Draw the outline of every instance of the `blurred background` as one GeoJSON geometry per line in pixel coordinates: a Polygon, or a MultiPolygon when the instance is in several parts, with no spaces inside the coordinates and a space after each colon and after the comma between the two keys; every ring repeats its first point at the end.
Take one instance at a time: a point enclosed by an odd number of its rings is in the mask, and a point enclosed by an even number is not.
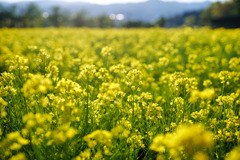
{"type": "Polygon", "coordinates": [[[160,27],[164,27],[168,28],[186,26],[194,27],[197,26],[209,26],[213,28],[223,27],[226,28],[236,28],[240,27],[240,0],[205,1],[197,0],[177,0],[173,1],[167,0],[122,0],[85,0],[79,1],[68,0],[63,1],[49,0],[39,0],[35,1],[17,0],[13,1],[7,0],[2,0],[0,3],[0,27],[16,28],[49,27],[80,27],[117,28],[160,27]]]}

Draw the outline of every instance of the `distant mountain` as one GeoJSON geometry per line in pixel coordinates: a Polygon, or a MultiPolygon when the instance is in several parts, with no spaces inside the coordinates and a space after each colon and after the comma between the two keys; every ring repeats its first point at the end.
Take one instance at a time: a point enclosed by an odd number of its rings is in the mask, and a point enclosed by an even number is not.
{"type": "MultiPolygon", "coordinates": [[[[157,20],[158,18],[163,16],[167,18],[182,14],[186,12],[192,11],[196,11],[204,9],[208,7],[212,3],[205,1],[207,2],[195,3],[187,3],[171,2],[167,2],[159,0],[148,0],[147,2],[135,3],[119,4],[101,5],[89,3],[79,2],[74,2],[43,0],[34,1],[43,11],[47,12],[51,12],[51,8],[55,6],[59,6],[62,10],[68,10],[72,14],[73,14],[81,10],[85,10],[89,16],[96,16],[102,14],[108,14],[106,15],[115,14],[122,14],[125,16],[125,20],[138,20],[148,22],[152,22],[157,20]]],[[[14,3],[10,3],[6,2],[0,2],[3,5],[12,5],[12,4],[16,5],[19,10],[20,13],[29,3],[34,3],[29,1],[19,2],[14,3]]]]}

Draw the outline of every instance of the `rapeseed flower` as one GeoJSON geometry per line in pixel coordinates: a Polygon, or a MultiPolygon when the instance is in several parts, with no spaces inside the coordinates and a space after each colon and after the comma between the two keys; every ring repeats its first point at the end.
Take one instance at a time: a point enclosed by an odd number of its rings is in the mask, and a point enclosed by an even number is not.
{"type": "Polygon", "coordinates": [[[52,82],[49,78],[45,78],[41,75],[37,74],[38,75],[31,75],[29,80],[27,80],[25,84],[23,86],[22,91],[25,97],[29,97],[34,95],[38,93],[47,93],[48,89],[51,89],[52,87],[52,82]]]}

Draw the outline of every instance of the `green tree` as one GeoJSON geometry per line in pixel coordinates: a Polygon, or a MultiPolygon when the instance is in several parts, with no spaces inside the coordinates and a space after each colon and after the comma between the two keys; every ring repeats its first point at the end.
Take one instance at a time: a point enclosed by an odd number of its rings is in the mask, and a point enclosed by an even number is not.
{"type": "Polygon", "coordinates": [[[156,22],[156,25],[160,27],[165,27],[166,21],[167,20],[163,17],[159,18],[156,22]]]}
{"type": "Polygon", "coordinates": [[[240,0],[233,0],[236,6],[239,17],[240,15],[240,0]]]}
{"type": "Polygon", "coordinates": [[[69,11],[67,10],[62,10],[64,11],[60,12],[60,18],[61,16],[60,21],[61,19],[60,24],[60,26],[65,26],[69,27],[72,26],[71,19],[71,15],[69,11]]]}
{"type": "Polygon", "coordinates": [[[86,11],[81,11],[79,12],[74,15],[72,20],[73,26],[78,27],[80,27],[87,26],[86,22],[87,24],[86,15],[86,11]]]}
{"type": "Polygon", "coordinates": [[[223,3],[219,2],[214,3],[208,8],[201,13],[200,18],[201,22],[205,24],[210,24],[212,19],[218,19],[225,18],[229,17],[240,16],[240,0],[230,0],[232,1],[227,1],[223,3]]]}
{"type": "Polygon", "coordinates": [[[62,21],[63,21],[62,15],[60,11],[60,8],[58,7],[52,7],[52,12],[49,16],[49,20],[51,25],[55,27],[59,27],[60,26],[62,21]]]}
{"type": "Polygon", "coordinates": [[[189,16],[184,19],[184,23],[185,25],[193,27],[196,23],[196,16],[192,15],[189,16]]]}
{"type": "Polygon", "coordinates": [[[113,27],[113,21],[107,16],[103,14],[104,15],[101,15],[97,17],[96,18],[97,23],[97,27],[104,28],[113,27]]]}
{"type": "Polygon", "coordinates": [[[38,7],[38,6],[33,3],[30,3],[27,7],[25,11],[22,16],[22,20],[24,24],[24,27],[41,27],[43,22],[42,12],[38,7]]]}
{"type": "Polygon", "coordinates": [[[212,27],[218,27],[235,28],[240,27],[240,0],[230,0],[223,3],[218,2],[214,3],[208,8],[202,12],[200,16],[200,20],[203,25],[209,25],[212,27]]]}
{"type": "Polygon", "coordinates": [[[0,5],[0,27],[16,27],[17,16],[16,15],[16,7],[17,6],[13,5],[8,8],[4,7],[5,6],[0,5]]]}

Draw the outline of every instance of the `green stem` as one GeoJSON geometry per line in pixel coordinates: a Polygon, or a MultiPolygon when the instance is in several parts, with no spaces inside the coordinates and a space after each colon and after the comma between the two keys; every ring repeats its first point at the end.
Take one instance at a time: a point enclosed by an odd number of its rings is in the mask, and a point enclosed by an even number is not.
{"type": "Polygon", "coordinates": [[[87,129],[88,127],[88,121],[89,107],[88,109],[89,99],[88,101],[89,97],[89,80],[88,78],[87,89],[87,101],[85,107],[86,114],[85,115],[85,125],[87,129]]]}
{"type": "Polygon", "coordinates": [[[135,98],[134,95],[135,95],[133,91],[133,97],[132,110],[132,128],[134,128],[134,124],[135,120],[134,115],[135,114],[134,109],[135,98]]]}
{"type": "Polygon", "coordinates": [[[222,90],[222,97],[224,95],[225,83],[223,83],[222,90]]]}

